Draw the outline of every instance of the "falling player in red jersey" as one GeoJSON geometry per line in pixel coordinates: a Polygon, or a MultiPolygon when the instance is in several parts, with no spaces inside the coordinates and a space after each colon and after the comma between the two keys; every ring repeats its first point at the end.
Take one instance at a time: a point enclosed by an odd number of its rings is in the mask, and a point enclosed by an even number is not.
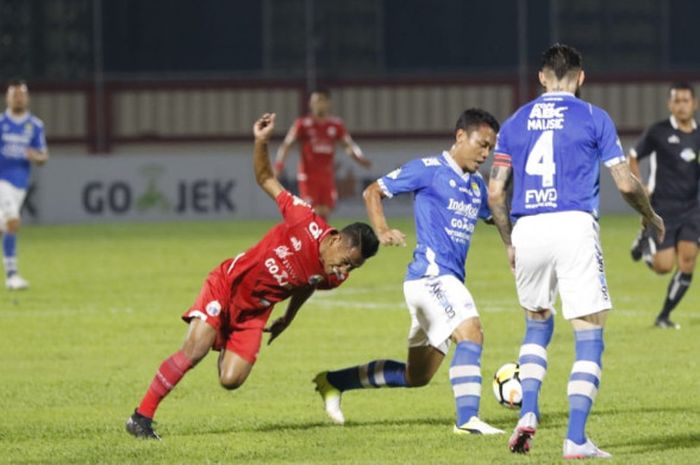
{"type": "Polygon", "coordinates": [[[334,159],[336,143],[340,142],[344,147],[347,154],[356,162],[367,169],[371,166],[371,161],[365,157],[358,145],[354,142],[341,119],[330,115],[330,96],[327,90],[316,90],[310,95],[309,102],[310,115],[296,119],[278,150],[274,167],[276,176],[283,170],[285,159],[291,146],[296,141],[300,141],[301,153],[297,176],[300,197],[313,206],[318,215],[326,219],[334,208],[337,197],[335,184],[334,159]]]}
{"type": "Polygon", "coordinates": [[[153,429],[152,420],[159,403],[174,388],[184,375],[208,354],[211,349],[220,351],[218,366],[220,384],[229,391],[240,387],[251,372],[259,350],[263,331],[270,333],[269,343],[279,336],[291,323],[303,303],[318,289],[331,289],[343,284],[351,270],[359,267],[377,251],[379,242],[371,227],[364,223],[354,223],[339,231],[332,228],[304,202],[284,189],[273,175],[268,156],[267,143],[274,127],[275,114],[264,114],[254,125],[255,144],[253,162],[256,180],[260,187],[276,201],[284,221],[271,229],[255,246],[233,258],[227,259],[210,273],[193,306],[181,316],[189,326],[184,345],[161,364],[142,401],[126,423],[127,432],[137,437],[160,439],[153,429]],[[289,297],[290,301],[284,315],[265,327],[274,305],[289,297]]]}

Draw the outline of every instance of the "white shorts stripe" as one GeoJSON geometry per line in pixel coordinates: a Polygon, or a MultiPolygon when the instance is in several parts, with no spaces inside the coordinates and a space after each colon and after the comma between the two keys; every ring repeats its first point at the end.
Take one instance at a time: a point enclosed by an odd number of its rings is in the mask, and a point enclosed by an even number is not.
{"type": "Polygon", "coordinates": [[[568,383],[567,394],[568,396],[575,395],[580,395],[588,397],[592,400],[595,400],[598,390],[594,384],[587,381],[578,380],[576,381],[571,381],[568,383]]]}
{"type": "Polygon", "coordinates": [[[591,374],[595,376],[599,379],[601,378],[601,367],[597,363],[590,361],[576,361],[573,365],[572,369],[572,373],[578,372],[579,373],[584,373],[591,374]]]}
{"type": "Polygon", "coordinates": [[[481,383],[462,383],[453,386],[453,390],[455,398],[466,396],[481,396],[481,383]]]}
{"type": "Polygon", "coordinates": [[[534,355],[544,359],[545,363],[547,360],[547,349],[537,344],[523,344],[520,349],[519,356],[521,357],[525,355],[534,355]]]}
{"type": "Polygon", "coordinates": [[[368,365],[362,365],[360,366],[359,367],[359,379],[362,386],[366,388],[372,386],[369,381],[368,376],[368,365]]]}
{"type": "Polygon", "coordinates": [[[245,253],[239,253],[234,259],[227,270],[227,274],[230,274],[237,262],[245,253]]]}
{"type": "Polygon", "coordinates": [[[528,363],[520,366],[520,380],[531,379],[535,379],[541,381],[544,379],[546,372],[546,368],[540,365],[533,363],[528,363]]]}
{"type": "Polygon", "coordinates": [[[457,365],[459,366],[454,366],[449,369],[449,378],[451,379],[464,377],[481,376],[481,371],[479,366],[475,365],[457,365]]]}
{"type": "Polygon", "coordinates": [[[380,360],[376,362],[374,373],[374,381],[377,386],[385,386],[386,382],[384,376],[384,370],[385,360],[380,360]]]}

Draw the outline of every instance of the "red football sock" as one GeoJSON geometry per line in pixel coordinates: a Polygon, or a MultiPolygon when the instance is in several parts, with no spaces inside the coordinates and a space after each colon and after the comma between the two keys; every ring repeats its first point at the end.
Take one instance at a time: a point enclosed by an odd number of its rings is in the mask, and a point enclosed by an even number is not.
{"type": "Polygon", "coordinates": [[[192,362],[186,357],[182,351],[178,351],[167,359],[162,363],[141,403],[137,409],[138,413],[152,419],[159,404],[162,400],[177,384],[192,366],[192,362]]]}

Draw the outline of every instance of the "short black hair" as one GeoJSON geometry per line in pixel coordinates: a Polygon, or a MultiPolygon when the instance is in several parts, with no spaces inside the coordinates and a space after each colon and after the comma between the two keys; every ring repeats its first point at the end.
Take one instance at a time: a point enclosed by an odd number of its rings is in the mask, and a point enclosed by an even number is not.
{"type": "Polygon", "coordinates": [[[8,79],[6,88],[17,86],[27,85],[27,84],[25,80],[20,78],[13,78],[9,80],[8,79]]]}
{"type": "Polygon", "coordinates": [[[379,241],[373,230],[368,224],[360,222],[355,222],[343,228],[340,232],[340,234],[347,238],[350,242],[351,247],[355,248],[355,247],[359,248],[363,258],[368,259],[376,254],[379,246],[379,241]]]}
{"type": "Polygon", "coordinates": [[[672,91],[677,90],[686,90],[690,91],[691,94],[694,98],[695,96],[694,88],[687,82],[685,81],[679,81],[672,83],[670,87],[669,88],[669,95],[670,97],[672,91]]]}
{"type": "Polygon", "coordinates": [[[320,94],[326,97],[326,98],[330,98],[331,94],[329,88],[325,87],[319,87],[312,89],[312,90],[309,94],[310,97],[313,93],[320,94]]]}
{"type": "Polygon", "coordinates": [[[455,131],[461,129],[468,133],[478,128],[483,125],[486,125],[492,128],[494,132],[498,133],[500,126],[496,118],[491,114],[483,109],[475,108],[469,108],[460,115],[455,126],[455,131]]]}
{"type": "Polygon", "coordinates": [[[580,71],[582,68],[583,59],[581,53],[573,47],[563,44],[557,43],[553,45],[542,54],[542,59],[541,68],[553,71],[558,79],[560,80],[570,73],[580,71]]]}

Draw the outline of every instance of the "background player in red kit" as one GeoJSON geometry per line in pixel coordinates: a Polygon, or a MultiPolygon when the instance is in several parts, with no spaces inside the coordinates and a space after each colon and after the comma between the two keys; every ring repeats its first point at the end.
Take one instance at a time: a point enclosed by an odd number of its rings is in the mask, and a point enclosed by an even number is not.
{"type": "Polygon", "coordinates": [[[316,90],[310,95],[309,102],[310,115],[296,119],[278,150],[274,167],[276,176],[283,170],[285,159],[292,144],[298,140],[301,146],[301,152],[297,175],[300,197],[312,205],[319,216],[326,218],[334,208],[337,197],[334,168],[334,156],[336,143],[340,142],[349,156],[360,165],[368,169],[372,162],[364,156],[360,148],[352,139],[340,118],[330,115],[330,96],[327,90],[316,90]]]}
{"type": "Polygon", "coordinates": [[[304,202],[284,189],[273,175],[268,156],[267,143],[274,127],[275,114],[265,114],[254,125],[255,144],[253,162],[256,181],[277,203],[284,221],[271,229],[255,246],[234,258],[225,260],[209,274],[194,304],[182,317],[190,325],[183,347],[162,363],[139,406],[126,422],[126,431],[137,437],[160,439],[153,429],[152,420],[159,403],[177,384],[188,371],[207,355],[212,348],[221,352],[218,365],[220,384],[230,391],[242,385],[253,368],[260,345],[263,331],[271,332],[270,342],[289,326],[298,310],[316,289],[331,289],[343,283],[350,272],[376,253],[379,242],[371,227],[364,223],[354,223],[339,231],[332,228],[304,202]],[[291,296],[285,315],[264,328],[274,304],[291,296]]]}

